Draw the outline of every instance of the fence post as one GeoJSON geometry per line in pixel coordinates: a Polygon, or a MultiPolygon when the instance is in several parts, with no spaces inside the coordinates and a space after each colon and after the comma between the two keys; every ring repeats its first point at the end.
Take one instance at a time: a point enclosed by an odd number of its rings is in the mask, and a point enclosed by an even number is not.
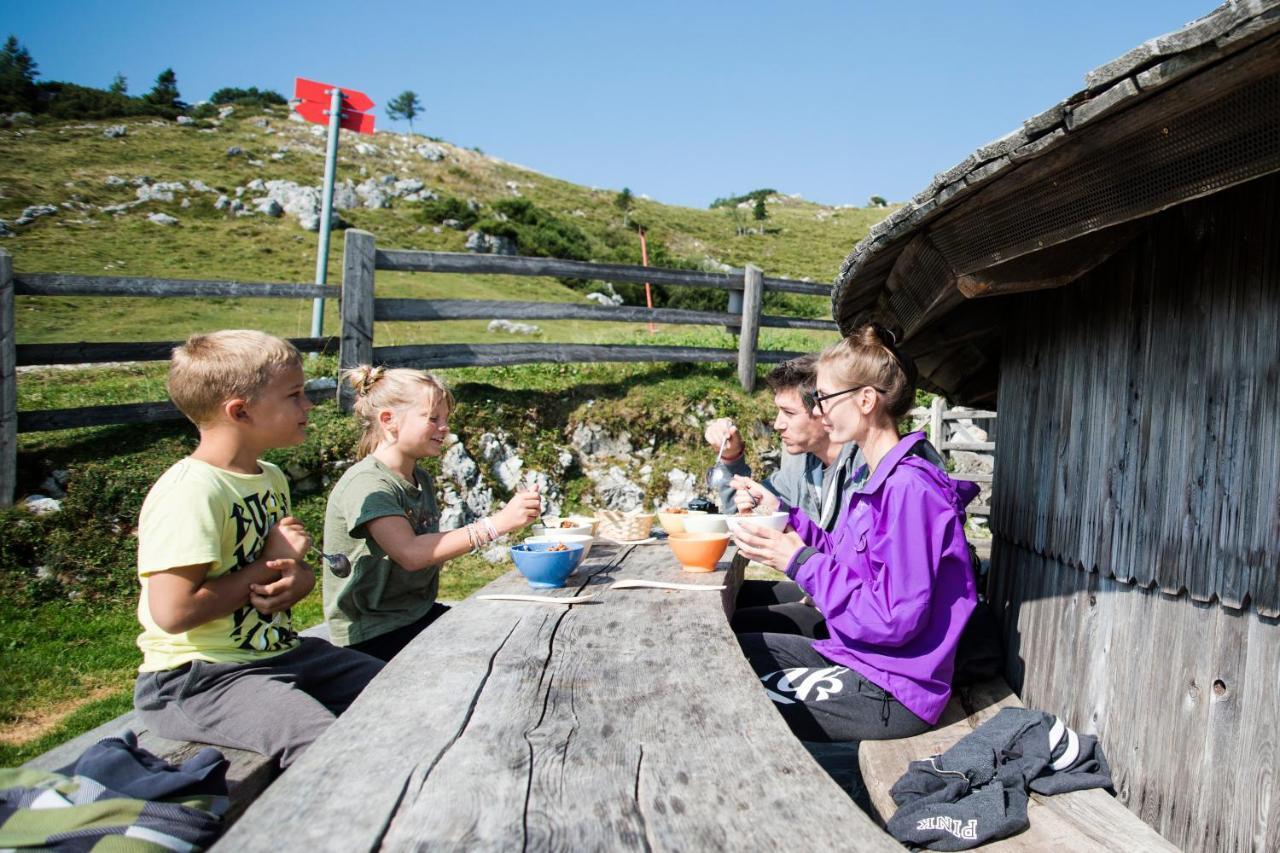
{"type": "Polygon", "coordinates": [[[16,485],[17,437],[15,306],[12,272],[12,257],[5,249],[0,249],[0,507],[12,506],[16,485]]]}
{"type": "Polygon", "coordinates": [[[363,230],[349,229],[345,233],[340,314],[341,324],[339,351],[339,378],[337,399],[340,410],[349,411],[354,399],[354,393],[341,379],[341,372],[363,363],[371,363],[373,354],[375,257],[376,247],[374,235],[363,230]]]}
{"type": "MultiPolygon", "coordinates": [[[[728,298],[727,313],[737,315],[741,315],[743,306],[743,290],[735,287],[728,291],[728,298]]],[[[726,325],[724,330],[736,336],[741,333],[741,327],[726,325]]]]}
{"type": "Polygon", "coordinates": [[[943,444],[945,439],[944,422],[944,411],[946,404],[945,399],[940,396],[935,396],[930,408],[929,441],[940,454],[945,458],[943,444]]]}
{"type": "Polygon", "coordinates": [[[749,263],[745,268],[741,315],[741,324],[738,345],[738,375],[741,386],[747,392],[754,391],[756,379],[756,362],[763,289],[763,277],[761,269],[749,263]]]}

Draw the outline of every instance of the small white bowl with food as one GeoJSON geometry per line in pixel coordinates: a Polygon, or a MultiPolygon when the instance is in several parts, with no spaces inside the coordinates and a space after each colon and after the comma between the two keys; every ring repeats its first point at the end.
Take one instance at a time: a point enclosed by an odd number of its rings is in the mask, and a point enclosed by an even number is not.
{"type": "Polygon", "coordinates": [[[688,515],[684,520],[685,531],[689,533],[727,533],[726,516],[719,514],[713,514],[688,515]]]}
{"type": "Polygon", "coordinates": [[[788,522],[789,514],[784,512],[776,512],[769,514],[743,514],[724,517],[730,533],[736,533],[741,526],[749,530],[753,528],[767,528],[779,531],[784,530],[788,522]]]}

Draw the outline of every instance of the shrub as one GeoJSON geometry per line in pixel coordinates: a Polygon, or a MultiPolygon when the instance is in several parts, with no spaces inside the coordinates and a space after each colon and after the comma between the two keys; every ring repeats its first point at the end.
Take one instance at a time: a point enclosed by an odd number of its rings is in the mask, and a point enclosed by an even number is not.
{"type": "Polygon", "coordinates": [[[256,106],[263,107],[271,105],[287,105],[287,100],[279,93],[273,90],[267,89],[260,90],[256,87],[243,88],[229,87],[223,87],[213,93],[210,99],[211,103],[217,105],[225,105],[256,106]]]}
{"type": "Polygon", "coordinates": [[[521,254],[576,260],[590,260],[592,256],[591,245],[588,237],[577,225],[557,217],[524,198],[506,198],[492,205],[496,216],[474,223],[477,229],[492,235],[507,237],[515,241],[521,254]]]}
{"type": "Polygon", "coordinates": [[[715,199],[709,206],[710,210],[725,207],[736,208],[739,204],[749,201],[755,203],[767,198],[772,195],[777,195],[777,190],[770,188],[755,189],[747,194],[715,199]]]}
{"type": "Polygon", "coordinates": [[[429,223],[439,224],[447,220],[457,220],[463,228],[472,226],[477,221],[479,214],[468,203],[454,196],[443,196],[435,199],[429,199],[421,203],[420,214],[423,220],[429,223]]]}

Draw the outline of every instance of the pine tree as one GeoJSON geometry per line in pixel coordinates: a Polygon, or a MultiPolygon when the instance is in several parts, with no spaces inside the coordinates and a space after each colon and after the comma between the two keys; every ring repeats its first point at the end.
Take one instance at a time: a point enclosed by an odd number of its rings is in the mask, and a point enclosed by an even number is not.
{"type": "Polygon", "coordinates": [[[422,113],[423,108],[416,94],[410,90],[406,90],[387,104],[386,110],[389,118],[393,120],[405,119],[409,122],[411,134],[413,130],[413,119],[422,113]]]}
{"type": "Polygon", "coordinates": [[[26,47],[20,44],[16,37],[10,34],[0,51],[0,112],[34,112],[37,106],[37,90],[35,84],[37,73],[37,66],[26,47]]]}
{"type": "Polygon", "coordinates": [[[629,188],[624,187],[615,197],[614,202],[615,206],[620,210],[623,216],[623,224],[624,228],[629,227],[629,215],[634,203],[634,198],[629,188]]]}
{"type": "Polygon", "coordinates": [[[112,94],[123,95],[127,95],[127,81],[123,73],[117,72],[113,80],[108,89],[112,94]]]}
{"type": "Polygon", "coordinates": [[[172,68],[167,68],[157,76],[154,87],[147,95],[145,100],[154,105],[182,109],[185,105],[181,103],[176,81],[176,75],[172,68]]]}
{"type": "Polygon", "coordinates": [[[766,207],[764,195],[758,195],[755,200],[753,212],[753,218],[759,223],[759,232],[763,237],[764,231],[764,222],[768,217],[768,213],[766,207]]]}

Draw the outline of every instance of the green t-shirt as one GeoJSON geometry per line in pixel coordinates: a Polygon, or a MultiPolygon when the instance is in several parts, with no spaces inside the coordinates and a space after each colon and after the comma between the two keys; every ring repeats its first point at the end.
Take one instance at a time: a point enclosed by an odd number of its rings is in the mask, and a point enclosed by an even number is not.
{"type": "Polygon", "coordinates": [[[346,554],[353,568],[347,578],[337,578],[326,566],[323,575],[323,595],[325,616],[333,644],[344,646],[360,643],[414,622],[426,615],[437,599],[440,565],[430,566],[411,573],[394,562],[365,529],[368,521],[387,516],[405,516],[416,534],[439,532],[439,515],[430,474],[417,468],[412,484],[371,455],[350,466],[334,487],[326,508],[324,548],[326,554],[346,554]]]}
{"type": "Polygon", "coordinates": [[[188,457],[171,466],[150,489],[141,509],[138,532],[138,571],[142,587],[137,614],[144,629],[137,642],[144,654],[141,672],[169,670],[193,660],[234,663],[263,659],[296,647],[300,643],[292,628],[289,609],[269,616],[246,604],[234,612],[177,634],[166,633],[152,620],[149,603],[150,575],[177,567],[209,564],[208,579],[238,571],[260,557],[270,528],[290,511],[289,485],[279,467],[260,461],[261,474],[248,475],[231,472],[188,457]]]}

